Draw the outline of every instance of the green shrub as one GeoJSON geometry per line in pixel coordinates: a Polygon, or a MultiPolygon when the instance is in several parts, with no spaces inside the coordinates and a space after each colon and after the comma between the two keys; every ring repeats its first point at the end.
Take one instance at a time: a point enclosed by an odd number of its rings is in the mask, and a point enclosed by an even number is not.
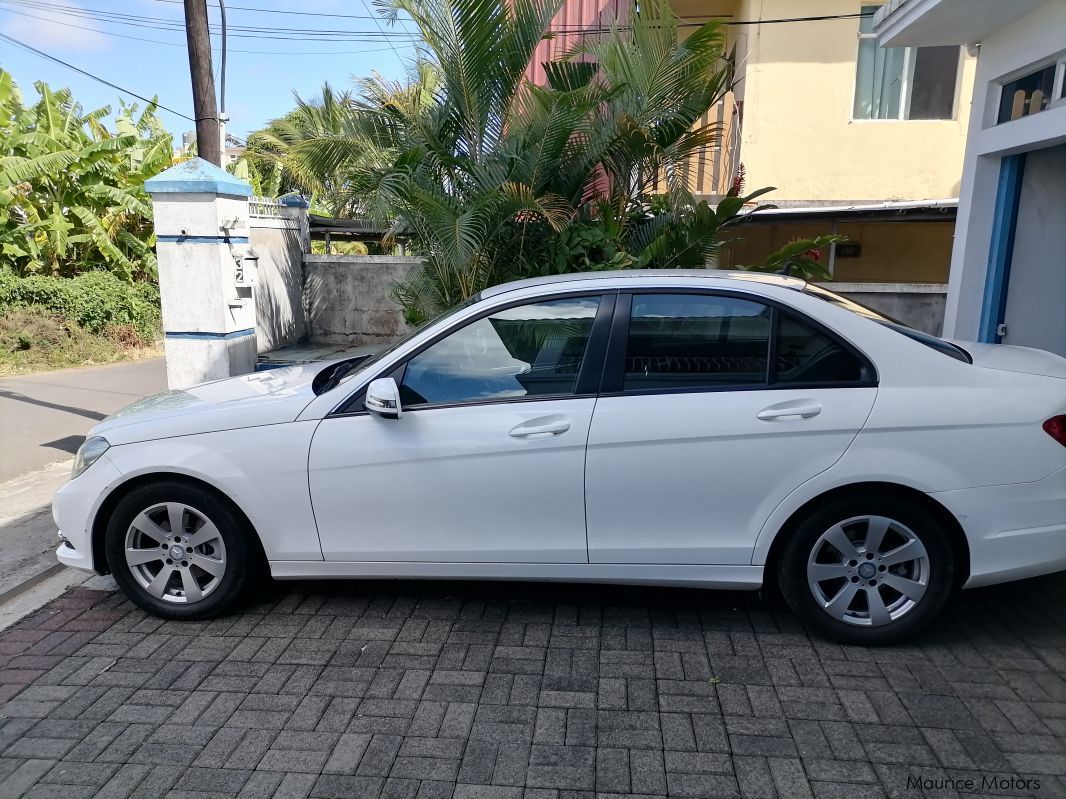
{"type": "Polygon", "coordinates": [[[128,283],[109,273],[100,271],[89,272],[70,278],[35,275],[21,277],[8,270],[0,269],[0,314],[16,309],[37,306],[53,314],[69,320],[94,333],[103,333],[107,328],[117,326],[131,326],[142,340],[151,341],[158,337],[161,324],[158,286],[147,283],[128,283]]]}

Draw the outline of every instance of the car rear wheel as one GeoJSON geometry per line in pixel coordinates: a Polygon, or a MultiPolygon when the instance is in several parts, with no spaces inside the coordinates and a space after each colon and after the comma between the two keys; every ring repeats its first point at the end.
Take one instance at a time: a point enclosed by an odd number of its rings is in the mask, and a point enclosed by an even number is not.
{"type": "Polygon", "coordinates": [[[105,542],[108,564],[116,581],[131,600],[151,614],[170,619],[193,619],[208,618],[224,612],[240,599],[249,581],[251,551],[246,523],[225,503],[209,491],[182,482],[165,481],[136,488],[119,502],[109,521],[105,542]]]}
{"type": "Polygon", "coordinates": [[[922,503],[885,493],[836,498],[815,509],[793,529],[780,558],[778,576],[785,598],[793,611],[811,626],[840,641],[856,644],[887,644],[910,637],[934,619],[950,596],[954,581],[954,562],[948,534],[938,519],[922,503]]]}

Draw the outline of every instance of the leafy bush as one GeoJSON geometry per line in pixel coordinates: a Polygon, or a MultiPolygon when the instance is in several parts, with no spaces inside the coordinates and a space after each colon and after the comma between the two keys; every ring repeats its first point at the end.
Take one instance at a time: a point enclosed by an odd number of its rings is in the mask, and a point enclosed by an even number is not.
{"type": "Polygon", "coordinates": [[[0,316],[12,310],[36,306],[94,333],[102,333],[112,327],[123,326],[131,328],[143,342],[150,342],[158,338],[161,322],[158,287],[149,283],[130,283],[108,272],[95,271],[68,278],[34,275],[21,277],[7,270],[0,270],[0,316]]]}
{"type": "Polygon", "coordinates": [[[30,306],[0,312],[0,376],[87,365],[111,363],[132,358],[153,357],[162,354],[158,346],[148,346],[130,325],[108,325],[102,333],[94,333],[41,307],[30,306]]]}

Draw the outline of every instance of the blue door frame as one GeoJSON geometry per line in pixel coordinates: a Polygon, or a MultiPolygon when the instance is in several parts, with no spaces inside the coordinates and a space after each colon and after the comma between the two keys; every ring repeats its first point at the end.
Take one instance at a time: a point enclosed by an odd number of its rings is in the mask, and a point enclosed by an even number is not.
{"type": "Polygon", "coordinates": [[[1020,199],[1025,163],[1025,153],[1002,157],[998,183],[979,333],[979,341],[989,343],[1000,343],[999,327],[1004,321],[1020,199]]]}

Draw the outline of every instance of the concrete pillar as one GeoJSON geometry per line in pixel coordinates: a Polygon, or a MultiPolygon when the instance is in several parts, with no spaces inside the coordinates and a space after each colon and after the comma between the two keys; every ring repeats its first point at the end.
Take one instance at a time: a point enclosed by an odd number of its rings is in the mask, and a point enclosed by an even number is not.
{"type": "Polygon", "coordinates": [[[256,316],[253,289],[255,282],[255,268],[239,268],[239,262],[249,249],[248,208],[251,186],[200,158],[183,161],[144,183],[153,203],[168,382],[170,388],[183,388],[207,381],[252,372],[256,361],[256,316]]]}
{"type": "Polygon", "coordinates": [[[298,233],[301,252],[310,252],[309,214],[310,202],[302,196],[297,194],[287,194],[278,198],[283,218],[294,220],[298,226],[298,233]]]}

